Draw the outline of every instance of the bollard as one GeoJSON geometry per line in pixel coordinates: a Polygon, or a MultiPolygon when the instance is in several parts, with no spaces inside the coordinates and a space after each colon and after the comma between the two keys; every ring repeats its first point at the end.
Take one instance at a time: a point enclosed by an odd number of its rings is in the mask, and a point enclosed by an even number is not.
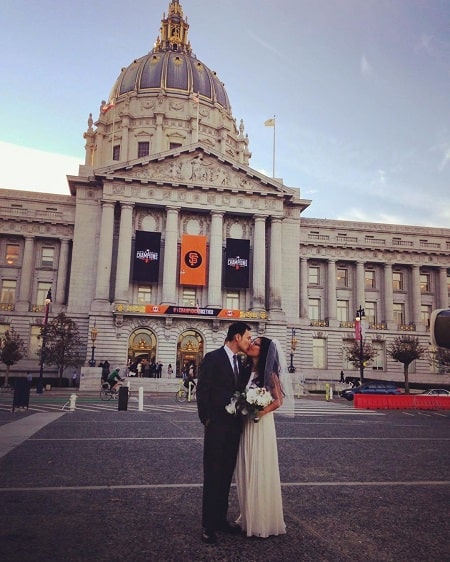
{"type": "Polygon", "coordinates": [[[77,396],[76,394],[72,394],[70,395],[70,399],[69,410],[71,411],[75,411],[76,407],[76,402],[77,396]]]}
{"type": "Polygon", "coordinates": [[[143,388],[141,385],[138,390],[138,411],[143,411],[143,398],[144,394],[143,392],[143,388]]]}
{"type": "Polygon", "coordinates": [[[330,391],[330,385],[331,384],[327,383],[325,385],[325,397],[326,401],[329,401],[330,391]]]}

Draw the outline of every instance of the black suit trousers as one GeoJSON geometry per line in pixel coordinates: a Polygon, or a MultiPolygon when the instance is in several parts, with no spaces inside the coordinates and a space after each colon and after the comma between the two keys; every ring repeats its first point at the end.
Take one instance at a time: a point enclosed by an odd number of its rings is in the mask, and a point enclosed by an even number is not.
{"type": "Polygon", "coordinates": [[[228,499],[239,447],[242,426],[239,418],[226,413],[229,419],[223,420],[219,419],[210,421],[205,429],[204,444],[204,458],[203,512],[202,519],[203,527],[209,530],[217,530],[227,521],[228,499]]]}

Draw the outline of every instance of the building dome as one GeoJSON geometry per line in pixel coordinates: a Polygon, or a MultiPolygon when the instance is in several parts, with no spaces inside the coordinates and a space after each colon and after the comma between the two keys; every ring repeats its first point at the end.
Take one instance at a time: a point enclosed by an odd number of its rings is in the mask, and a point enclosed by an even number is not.
{"type": "Polygon", "coordinates": [[[113,86],[107,102],[102,102],[99,118],[94,131],[92,115],[88,120],[89,129],[83,134],[86,141],[86,164],[94,168],[101,168],[117,162],[123,163],[158,154],[178,147],[200,143],[242,164],[248,165],[251,154],[248,148],[249,138],[244,132],[243,121],[237,126],[224,85],[213,71],[197,58],[192,51],[188,36],[189,26],[178,0],[170,1],[167,18],[163,13],[159,35],[151,52],[135,60],[121,71],[113,86]]]}
{"type": "Polygon", "coordinates": [[[159,93],[162,89],[168,94],[172,93],[189,96],[197,93],[201,99],[206,102],[216,103],[231,112],[229,100],[223,84],[218,78],[216,73],[212,71],[192,54],[184,51],[164,50],[157,46],[150,53],[134,61],[127,67],[122,70],[111,92],[110,99],[116,99],[125,94],[133,92],[138,94],[159,93]]]}

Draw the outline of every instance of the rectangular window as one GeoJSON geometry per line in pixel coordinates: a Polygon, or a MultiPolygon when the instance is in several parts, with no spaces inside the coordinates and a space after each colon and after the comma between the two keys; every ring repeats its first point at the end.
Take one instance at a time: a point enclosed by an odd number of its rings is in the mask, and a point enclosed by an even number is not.
{"type": "Polygon", "coordinates": [[[365,273],[365,288],[368,289],[374,289],[375,287],[375,271],[371,270],[366,270],[365,273]]]}
{"type": "Polygon", "coordinates": [[[169,148],[170,150],[173,149],[181,147],[182,145],[181,143],[171,142],[169,144],[169,148]]]}
{"type": "Polygon", "coordinates": [[[430,279],[430,274],[426,273],[422,274],[420,274],[420,289],[421,293],[429,293],[431,292],[430,279]]]}
{"type": "Polygon", "coordinates": [[[117,161],[120,160],[120,145],[115,145],[113,148],[113,160],[117,161]]]}
{"type": "Polygon", "coordinates": [[[368,325],[374,324],[377,322],[376,309],[376,303],[374,302],[367,302],[366,300],[365,307],[365,312],[366,324],[370,324],[368,325]]]}
{"type": "Polygon", "coordinates": [[[308,311],[310,320],[319,320],[320,318],[320,299],[309,299],[308,311]]]}
{"type": "Polygon", "coordinates": [[[344,288],[349,286],[348,281],[348,269],[338,268],[337,271],[337,287],[340,288],[344,288]]]}
{"type": "Polygon", "coordinates": [[[41,267],[53,267],[54,263],[55,253],[55,249],[52,247],[43,247],[42,249],[41,260],[41,267]]]}
{"type": "Polygon", "coordinates": [[[320,285],[320,271],[319,267],[315,266],[310,266],[308,270],[308,284],[311,285],[320,285]]]}
{"type": "Polygon", "coordinates": [[[394,320],[397,324],[401,325],[405,324],[405,308],[403,303],[394,303],[393,306],[393,314],[394,320]]]}
{"type": "Polygon", "coordinates": [[[195,289],[184,288],[183,290],[182,299],[182,306],[185,307],[193,307],[197,306],[196,292],[195,289]]]}
{"type": "Polygon", "coordinates": [[[421,305],[421,320],[422,324],[426,326],[428,329],[430,326],[430,319],[432,310],[432,306],[430,305],[421,305]]]}
{"type": "Polygon", "coordinates": [[[138,298],[138,304],[143,305],[151,304],[152,298],[152,290],[151,286],[139,286],[138,289],[137,300],[138,298]]]}
{"type": "Polygon", "coordinates": [[[47,282],[40,282],[38,283],[37,294],[37,300],[36,304],[39,305],[45,305],[45,301],[47,297],[48,292],[51,287],[51,283],[47,282]]]}
{"type": "Polygon", "coordinates": [[[31,326],[30,340],[27,354],[29,359],[36,359],[37,355],[37,351],[41,348],[42,344],[41,337],[41,326],[31,326]]]}
{"type": "Polygon", "coordinates": [[[149,142],[147,141],[145,142],[138,142],[138,153],[137,157],[140,158],[145,157],[149,155],[149,142]]]}
{"type": "Polygon", "coordinates": [[[402,291],[403,289],[403,273],[401,272],[393,272],[393,290],[396,291],[402,291]]]}
{"type": "Polygon", "coordinates": [[[228,292],[226,295],[226,307],[227,309],[238,310],[240,309],[240,304],[239,293],[237,292],[228,292]]]}
{"type": "Polygon", "coordinates": [[[349,319],[349,305],[348,301],[341,300],[337,300],[337,320],[341,322],[347,322],[349,319]]]}
{"type": "Polygon", "coordinates": [[[17,281],[15,280],[3,280],[1,288],[1,304],[15,304],[16,299],[16,295],[17,281]]]}
{"type": "Polygon", "coordinates": [[[385,357],[384,348],[384,343],[382,342],[372,340],[373,349],[375,353],[372,364],[372,370],[384,370],[384,355],[385,357]]]}
{"type": "Polygon", "coordinates": [[[6,264],[10,266],[14,266],[18,265],[19,261],[19,245],[15,244],[7,244],[6,247],[6,264]]]}
{"type": "Polygon", "coordinates": [[[313,368],[321,369],[325,368],[325,340],[322,338],[313,338],[313,368]]]}

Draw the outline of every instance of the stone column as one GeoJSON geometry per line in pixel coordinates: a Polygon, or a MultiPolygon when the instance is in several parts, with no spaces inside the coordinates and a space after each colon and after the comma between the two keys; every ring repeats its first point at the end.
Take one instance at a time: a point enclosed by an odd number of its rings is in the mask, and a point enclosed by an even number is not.
{"type": "Polygon", "coordinates": [[[207,306],[215,308],[222,308],[222,294],[221,290],[222,278],[222,261],[223,253],[222,249],[223,235],[223,212],[219,212],[213,211],[211,215],[211,226],[209,246],[209,271],[208,294],[208,299],[207,306]]]}
{"type": "Polygon", "coordinates": [[[393,287],[392,264],[385,264],[384,269],[384,301],[385,321],[389,330],[393,328],[393,287]]]}
{"type": "Polygon", "coordinates": [[[254,227],[253,250],[253,290],[252,309],[261,310],[265,310],[265,273],[266,265],[265,242],[266,237],[265,230],[265,216],[255,216],[254,227]]]}
{"type": "Polygon", "coordinates": [[[282,291],[281,287],[282,283],[282,234],[281,229],[282,223],[282,219],[272,217],[271,221],[270,242],[270,260],[269,283],[269,309],[273,311],[281,311],[282,307],[282,299],[281,295],[282,291]]]}
{"type": "Polygon", "coordinates": [[[61,305],[65,303],[65,298],[67,277],[69,258],[69,239],[62,239],[61,242],[58,268],[57,285],[55,299],[56,304],[61,305]]]}
{"type": "Polygon", "coordinates": [[[155,124],[156,128],[155,137],[155,150],[151,153],[158,153],[168,149],[168,147],[163,147],[163,124],[164,114],[160,113],[155,113],[155,124]]]}
{"type": "Polygon", "coordinates": [[[303,257],[302,256],[300,266],[300,317],[303,319],[308,319],[308,259],[303,257]]]}
{"type": "Polygon", "coordinates": [[[176,304],[176,292],[177,280],[176,276],[177,270],[177,254],[178,232],[178,219],[179,209],[172,207],[166,207],[166,227],[164,253],[163,278],[163,293],[162,304],[176,304]]]}
{"type": "Polygon", "coordinates": [[[133,230],[133,223],[132,219],[133,211],[133,203],[121,202],[121,209],[120,225],[117,262],[115,293],[115,301],[125,303],[129,301],[130,271],[131,253],[133,230]]]}
{"type": "Polygon", "coordinates": [[[359,306],[362,306],[363,309],[365,305],[365,270],[364,266],[365,266],[364,262],[358,261],[356,265],[356,296],[357,300],[356,305],[356,309],[359,309],[359,306]]]}
{"type": "Polygon", "coordinates": [[[420,267],[417,265],[413,265],[412,268],[412,280],[411,278],[412,287],[410,304],[410,308],[412,317],[411,319],[415,324],[417,329],[422,325],[421,320],[421,300],[420,277],[420,267]]]}
{"type": "Polygon", "coordinates": [[[34,243],[34,236],[26,236],[25,238],[24,251],[21,274],[20,276],[19,297],[16,309],[22,311],[28,311],[30,302],[30,296],[31,282],[33,278],[33,265],[34,243]]]}
{"type": "Polygon", "coordinates": [[[123,154],[121,154],[121,160],[126,161],[137,158],[137,153],[130,155],[129,136],[129,126],[130,120],[129,116],[122,116],[121,131],[122,135],[121,140],[121,153],[123,150],[123,154]]]}
{"type": "Polygon", "coordinates": [[[447,267],[439,267],[439,308],[448,308],[449,306],[448,286],[447,267]]]}
{"type": "Polygon", "coordinates": [[[337,304],[336,271],[336,260],[328,260],[328,286],[327,291],[328,315],[329,327],[337,327],[337,304]]]}
{"type": "Polygon", "coordinates": [[[115,202],[105,201],[102,204],[102,213],[97,268],[95,300],[105,301],[109,301],[110,281],[113,241],[114,221],[114,212],[115,202]]]}

